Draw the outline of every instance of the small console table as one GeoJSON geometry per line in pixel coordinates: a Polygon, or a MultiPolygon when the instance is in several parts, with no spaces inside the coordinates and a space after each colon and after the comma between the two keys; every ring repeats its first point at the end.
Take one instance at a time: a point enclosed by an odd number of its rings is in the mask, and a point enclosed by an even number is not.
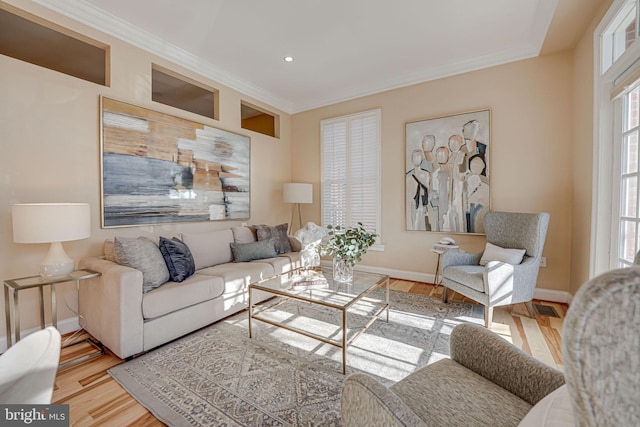
{"type": "Polygon", "coordinates": [[[56,284],[74,281],[77,283],[79,281],[99,276],[101,273],[86,269],[72,271],[69,275],[51,278],[39,276],[34,276],[5,280],[4,285],[7,348],[11,347],[12,343],[11,332],[11,313],[10,293],[12,294],[13,322],[15,338],[15,342],[20,341],[20,323],[19,300],[19,291],[34,288],[38,288],[39,292],[40,314],[40,322],[41,328],[45,328],[45,320],[44,295],[43,290],[45,286],[51,286],[51,315],[52,325],[57,328],[57,321],[56,284]]]}
{"type": "Polygon", "coordinates": [[[442,280],[441,263],[441,257],[445,252],[450,251],[459,251],[459,246],[454,244],[447,245],[437,244],[432,248],[432,252],[437,255],[437,261],[436,268],[434,276],[434,284],[436,289],[442,280]]]}

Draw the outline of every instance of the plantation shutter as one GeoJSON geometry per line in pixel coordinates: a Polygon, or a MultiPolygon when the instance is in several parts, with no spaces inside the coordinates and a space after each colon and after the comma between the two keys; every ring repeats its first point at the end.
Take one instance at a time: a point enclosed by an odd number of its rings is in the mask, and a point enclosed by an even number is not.
{"type": "Polygon", "coordinates": [[[381,207],[380,186],[380,152],[381,148],[380,137],[380,109],[367,112],[321,121],[322,159],[322,219],[323,225],[350,227],[361,221],[368,231],[380,233],[380,211],[381,207]]]}

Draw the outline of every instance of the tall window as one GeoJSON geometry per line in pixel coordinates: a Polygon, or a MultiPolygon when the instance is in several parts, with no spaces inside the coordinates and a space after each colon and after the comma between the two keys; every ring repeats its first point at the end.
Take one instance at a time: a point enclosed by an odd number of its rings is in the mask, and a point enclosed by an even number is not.
{"type": "Polygon", "coordinates": [[[614,0],[595,32],[599,42],[595,46],[596,69],[601,70],[595,77],[595,145],[593,173],[594,177],[591,248],[591,276],[596,275],[611,269],[631,265],[640,246],[640,160],[639,145],[640,123],[640,45],[638,41],[638,17],[640,0],[614,0]]]}
{"type": "Polygon", "coordinates": [[[636,83],[630,91],[626,92],[622,100],[622,130],[619,143],[621,144],[620,191],[619,238],[617,255],[619,267],[625,267],[631,264],[639,247],[638,234],[640,222],[639,196],[638,198],[640,172],[639,167],[639,152],[638,148],[639,140],[640,110],[640,84],[636,83]]]}
{"type": "Polygon", "coordinates": [[[381,200],[380,191],[381,176],[380,157],[381,146],[380,133],[381,111],[379,109],[321,121],[322,183],[322,222],[325,226],[330,224],[334,226],[351,227],[361,222],[368,231],[380,233],[381,200]]]}

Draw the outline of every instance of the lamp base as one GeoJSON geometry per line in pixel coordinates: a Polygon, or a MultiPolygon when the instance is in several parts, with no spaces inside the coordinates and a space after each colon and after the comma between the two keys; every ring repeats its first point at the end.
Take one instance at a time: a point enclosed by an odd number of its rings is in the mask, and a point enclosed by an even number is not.
{"type": "Polygon", "coordinates": [[[48,253],[40,265],[40,275],[47,278],[65,276],[71,273],[75,268],[75,261],[69,257],[64,250],[63,245],[59,242],[52,242],[48,253]]]}

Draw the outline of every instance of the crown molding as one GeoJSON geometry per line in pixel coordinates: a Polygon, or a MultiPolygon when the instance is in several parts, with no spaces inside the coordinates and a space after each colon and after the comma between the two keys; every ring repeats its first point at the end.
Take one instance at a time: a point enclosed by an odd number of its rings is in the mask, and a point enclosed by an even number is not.
{"type": "Polygon", "coordinates": [[[293,109],[293,114],[342,102],[387,91],[410,86],[483,69],[527,59],[538,56],[540,48],[531,45],[523,48],[510,49],[449,64],[433,67],[404,75],[394,79],[384,81],[373,87],[359,87],[348,90],[343,90],[344,96],[340,97],[328,97],[312,103],[294,104],[293,109]]]}
{"type": "Polygon", "coordinates": [[[440,66],[431,67],[383,81],[373,86],[353,87],[341,90],[340,96],[331,96],[299,103],[292,102],[222,69],[186,50],[172,44],[82,0],[32,0],[35,2],[81,23],[175,63],[287,113],[293,114],[395,89],[409,86],[534,57],[539,54],[554,13],[558,0],[541,0],[529,33],[530,43],[522,48],[510,49],[440,66]]]}
{"type": "Polygon", "coordinates": [[[90,4],[82,0],[34,0],[34,2],[88,26],[168,60],[173,62],[262,102],[291,114],[293,109],[292,103],[268,91],[234,75],[191,53],[133,25],[128,22],[90,4]]]}

